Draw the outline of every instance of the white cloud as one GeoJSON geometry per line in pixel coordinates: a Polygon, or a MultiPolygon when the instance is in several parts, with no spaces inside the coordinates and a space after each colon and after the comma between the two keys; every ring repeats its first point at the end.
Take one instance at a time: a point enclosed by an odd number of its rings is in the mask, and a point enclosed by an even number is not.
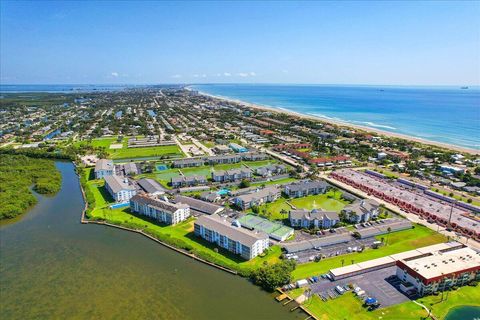
{"type": "Polygon", "coordinates": [[[206,78],[208,76],[206,74],[202,74],[201,76],[202,78],[206,78]]]}
{"type": "Polygon", "coordinates": [[[230,77],[231,75],[232,74],[228,72],[224,72],[223,75],[227,77],[230,77]]]}
{"type": "Polygon", "coordinates": [[[252,77],[256,76],[256,73],[252,71],[253,72],[241,72],[236,74],[237,76],[244,77],[252,77]]]}
{"type": "Polygon", "coordinates": [[[176,78],[177,79],[182,77],[183,76],[179,74],[176,74],[171,76],[172,78],[176,78]]]}
{"type": "Polygon", "coordinates": [[[113,72],[112,71],[111,76],[116,77],[120,76],[119,75],[119,73],[117,72],[113,72]]]}

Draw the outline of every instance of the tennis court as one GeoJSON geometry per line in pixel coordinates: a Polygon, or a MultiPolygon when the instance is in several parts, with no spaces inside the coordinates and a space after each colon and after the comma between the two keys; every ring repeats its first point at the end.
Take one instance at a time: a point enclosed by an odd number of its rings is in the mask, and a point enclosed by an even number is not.
{"type": "Polygon", "coordinates": [[[293,234],[294,230],[291,228],[287,227],[282,224],[277,222],[273,222],[255,215],[248,214],[250,215],[245,215],[239,218],[238,220],[242,226],[249,229],[253,229],[267,233],[271,238],[281,241],[285,240],[293,234]]]}

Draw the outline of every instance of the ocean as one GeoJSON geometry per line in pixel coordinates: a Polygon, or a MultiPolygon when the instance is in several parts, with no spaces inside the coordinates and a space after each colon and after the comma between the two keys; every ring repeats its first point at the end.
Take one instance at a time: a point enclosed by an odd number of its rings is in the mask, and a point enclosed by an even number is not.
{"type": "Polygon", "coordinates": [[[136,86],[131,85],[95,85],[81,84],[77,85],[73,84],[57,85],[15,85],[8,85],[0,84],[0,93],[15,93],[36,92],[59,93],[69,93],[90,92],[101,91],[99,92],[112,91],[119,91],[134,87],[136,86]]]}
{"type": "Polygon", "coordinates": [[[347,86],[325,85],[268,85],[238,84],[206,84],[189,86],[195,90],[214,95],[271,107],[353,124],[453,145],[480,150],[480,87],[472,87],[465,89],[458,87],[420,87],[386,86],[347,86]]]}

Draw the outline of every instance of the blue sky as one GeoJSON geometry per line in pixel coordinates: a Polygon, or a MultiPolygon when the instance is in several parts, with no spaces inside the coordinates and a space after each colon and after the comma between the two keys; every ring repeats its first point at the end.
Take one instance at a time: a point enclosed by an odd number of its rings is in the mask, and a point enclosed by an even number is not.
{"type": "Polygon", "coordinates": [[[28,84],[45,83],[203,83],[216,82],[353,84],[464,85],[480,84],[480,2],[359,2],[219,2],[158,2],[150,1],[94,2],[55,1],[16,2],[0,0],[0,77],[2,83],[28,84]]]}

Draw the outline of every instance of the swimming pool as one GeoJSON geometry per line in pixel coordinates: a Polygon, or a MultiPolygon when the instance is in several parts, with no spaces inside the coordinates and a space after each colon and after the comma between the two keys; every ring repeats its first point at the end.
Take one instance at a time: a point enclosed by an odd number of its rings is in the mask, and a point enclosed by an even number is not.
{"type": "Polygon", "coordinates": [[[128,207],[130,205],[129,202],[124,202],[126,203],[118,203],[111,205],[110,206],[111,209],[115,209],[119,208],[128,207]]]}
{"type": "Polygon", "coordinates": [[[224,196],[222,195],[226,195],[228,194],[230,190],[225,188],[220,189],[218,192],[217,190],[217,195],[224,196]]]}
{"type": "Polygon", "coordinates": [[[168,168],[166,165],[162,164],[161,165],[157,165],[156,167],[158,171],[160,171],[167,170],[168,168]]]}

